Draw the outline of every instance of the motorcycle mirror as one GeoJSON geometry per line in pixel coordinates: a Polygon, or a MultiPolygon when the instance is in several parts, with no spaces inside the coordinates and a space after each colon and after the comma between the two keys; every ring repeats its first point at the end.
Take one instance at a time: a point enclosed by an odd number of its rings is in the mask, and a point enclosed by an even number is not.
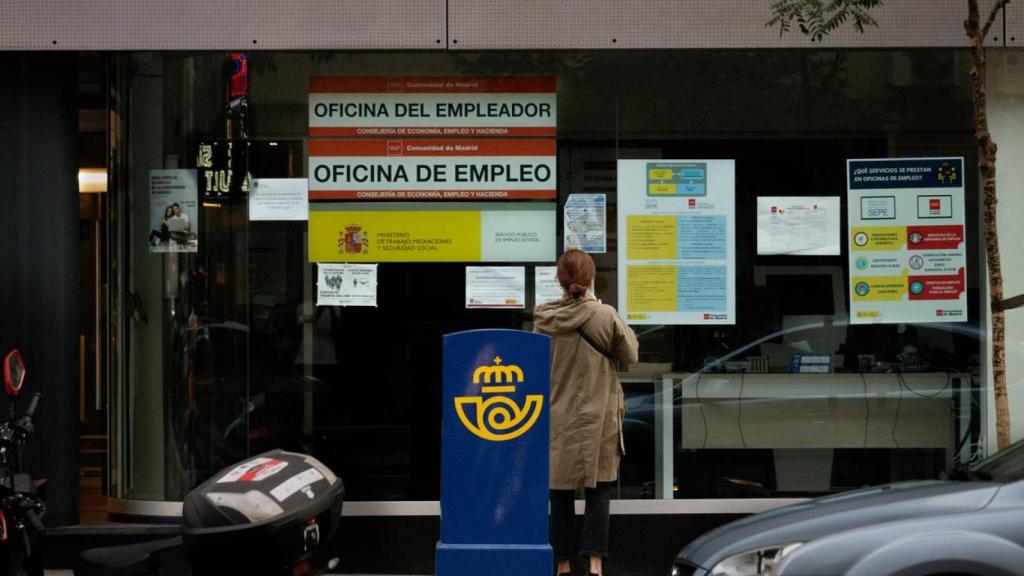
{"type": "Polygon", "coordinates": [[[16,397],[20,391],[25,378],[25,367],[24,362],[19,350],[15,349],[7,354],[4,359],[3,366],[4,377],[7,394],[12,397],[16,397]]]}

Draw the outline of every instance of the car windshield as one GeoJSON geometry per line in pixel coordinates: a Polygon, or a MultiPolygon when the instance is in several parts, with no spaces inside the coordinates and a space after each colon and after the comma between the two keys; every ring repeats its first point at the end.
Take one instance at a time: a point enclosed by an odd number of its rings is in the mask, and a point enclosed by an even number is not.
{"type": "Polygon", "coordinates": [[[1002,482],[1009,482],[1024,479],[1024,440],[1021,440],[998,452],[980,461],[971,468],[971,476],[980,479],[1002,482]]]}

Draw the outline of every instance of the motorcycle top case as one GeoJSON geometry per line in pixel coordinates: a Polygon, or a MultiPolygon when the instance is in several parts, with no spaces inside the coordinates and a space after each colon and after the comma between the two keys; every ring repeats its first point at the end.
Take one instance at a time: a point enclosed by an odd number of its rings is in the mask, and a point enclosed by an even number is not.
{"type": "Polygon", "coordinates": [[[286,574],[297,576],[322,573],[330,560],[336,556],[335,538],[338,532],[344,495],[343,483],[325,466],[311,456],[274,449],[223,470],[188,494],[184,500],[182,536],[195,573],[217,573],[286,574]]]}

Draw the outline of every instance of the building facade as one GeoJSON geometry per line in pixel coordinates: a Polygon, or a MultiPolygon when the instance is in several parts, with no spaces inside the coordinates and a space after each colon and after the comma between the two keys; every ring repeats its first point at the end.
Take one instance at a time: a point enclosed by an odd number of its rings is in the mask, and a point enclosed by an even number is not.
{"type": "MultiPolygon", "coordinates": [[[[97,477],[111,518],[146,521],[179,515],[182,496],[222,467],[275,446],[313,453],[345,479],[352,534],[343,566],[364,571],[429,571],[439,507],[442,334],[473,328],[527,328],[556,255],[573,242],[586,246],[598,262],[597,295],[634,321],[642,363],[621,375],[626,394],[625,455],[613,509],[615,527],[659,536],[618,540],[623,567],[638,570],[727,518],[865,485],[935,477],[995,452],[987,276],[963,2],[885,3],[865,34],[842,28],[820,42],[766,26],[770,3],[455,1],[301,4],[266,0],[245,6],[221,2],[156,5],[112,1],[75,11],[58,2],[6,2],[0,45],[9,83],[2,94],[4,221],[17,235],[3,261],[11,279],[5,301],[4,342],[26,352],[30,385],[43,390],[37,463],[51,478],[52,519],[75,524],[81,483],[97,477]],[[911,277],[876,306],[884,287],[866,277],[873,266],[892,266],[893,276],[944,277],[953,294],[911,277]],[[934,167],[943,180],[914,193],[921,207],[905,209],[891,190],[914,189],[911,174],[934,167]],[[329,284],[355,268],[376,286],[357,294],[329,284]],[[957,241],[914,253],[912,235],[937,230],[957,241]],[[857,168],[902,171],[908,181],[855,180],[857,168]],[[486,236],[489,225],[527,240],[503,249],[486,236]],[[419,237],[427,248],[402,253],[400,239],[419,237]],[[509,273],[508,283],[487,284],[480,274],[509,273]],[[658,169],[680,170],[672,180],[650,175],[658,169]],[[459,182],[459,161],[478,169],[459,182]],[[886,248],[881,237],[891,232],[903,241],[886,248]]],[[[1024,291],[1024,272],[1015,267],[1024,133],[1024,6],[1009,5],[988,39],[990,125],[997,143],[1000,234],[1007,296],[1024,291]]],[[[1024,316],[1008,311],[1007,373],[1014,440],[1024,433],[1024,316]]]]}

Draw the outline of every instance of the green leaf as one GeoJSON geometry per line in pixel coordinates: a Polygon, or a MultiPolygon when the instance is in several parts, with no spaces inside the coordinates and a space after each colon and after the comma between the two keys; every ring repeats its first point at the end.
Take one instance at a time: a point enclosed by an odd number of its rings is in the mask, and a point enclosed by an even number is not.
{"type": "Polygon", "coordinates": [[[851,19],[856,31],[863,33],[866,27],[877,27],[877,23],[870,14],[870,10],[881,4],[882,0],[773,0],[771,7],[771,16],[765,27],[778,27],[781,36],[790,30],[792,22],[796,21],[798,29],[813,41],[819,41],[851,19]]]}

